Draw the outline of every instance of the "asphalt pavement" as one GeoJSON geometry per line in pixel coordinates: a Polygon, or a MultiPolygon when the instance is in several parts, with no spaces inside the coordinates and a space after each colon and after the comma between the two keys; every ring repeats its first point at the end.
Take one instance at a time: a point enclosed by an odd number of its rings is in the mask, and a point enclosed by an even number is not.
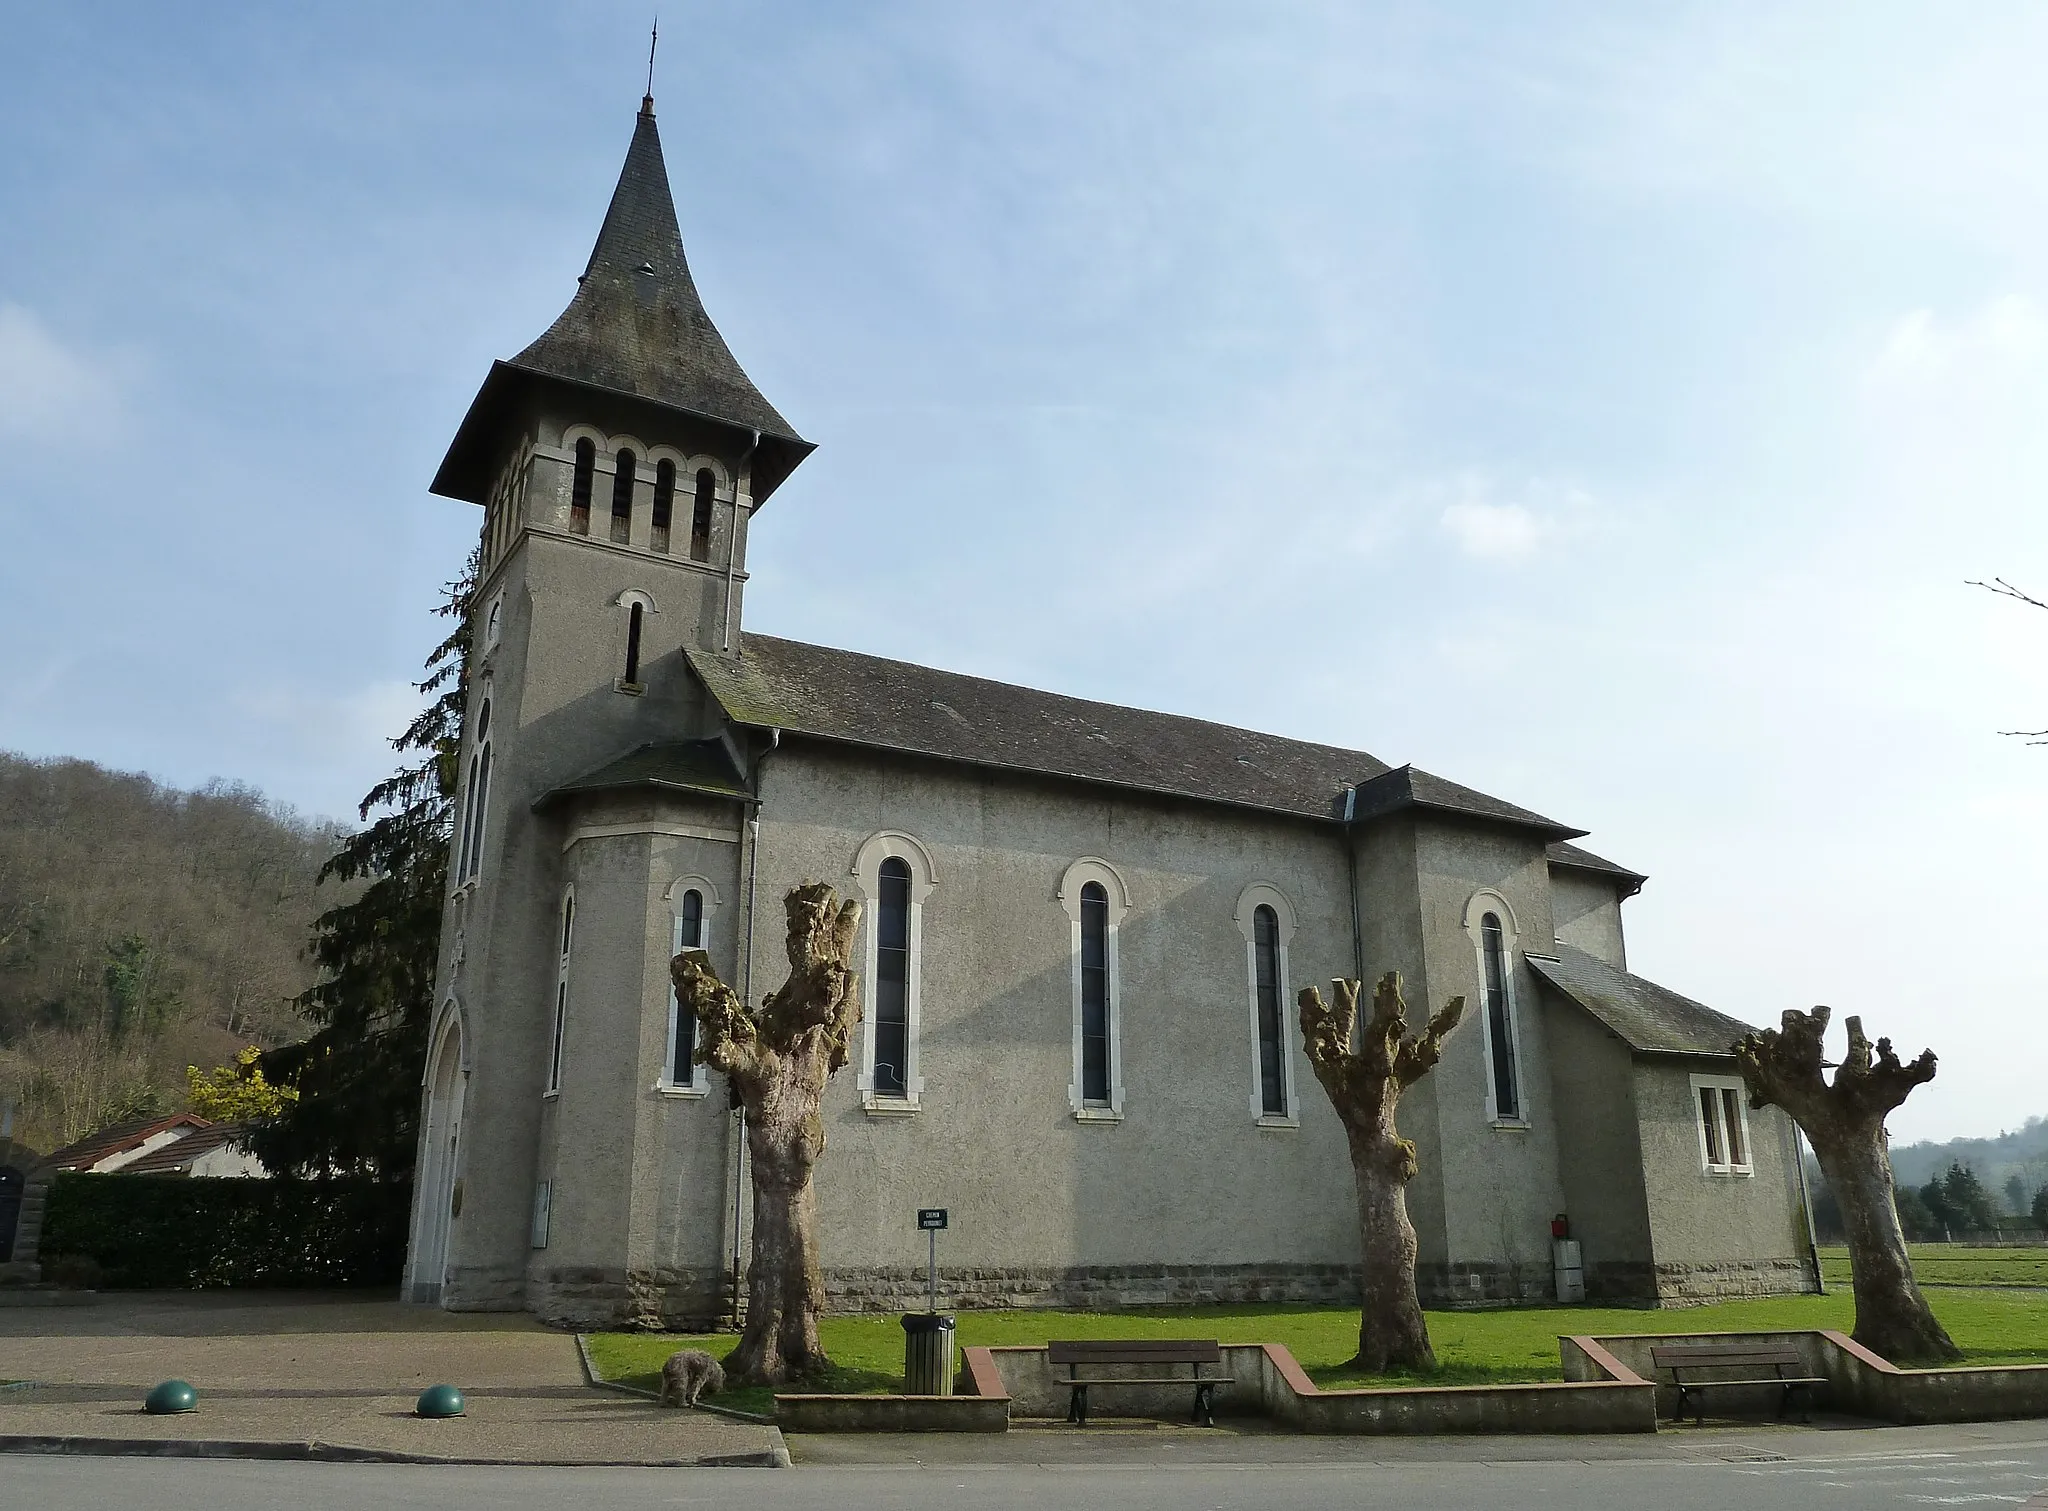
{"type": "MultiPolygon", "coordinates": [[[[365,1465],[13,1456],[0,1463],[0,1508],[81,1511],[113,1505],[146,1505],[156,1511],[357,1511],[363,1507],[482,1511],[565,1507],[580,1511],[636,1511],[683,1507],[831,1511],[874,1506],[900,1511],[975,1511],[1068,1504],[1137,1511],[1313,1511],[1327,1507],[1451,1511],[1490,1506],[1573,1508],[1577,1511],[1778,1511],[1878,1511],[1935,1506],[2048,1506],[2048,1424],[2027,1422],[1946,1430],[1814,1435],[1747,1452],[1798,1451],[1781,1458],[1529,1459],[1339,1460],[1320,1462],[902,1464],[797,1466],[786,1470],[365,1465]]],[[[1743,1450],[1702,1439],[1696,1448],[1726,1455],[1743,1450]]]]}

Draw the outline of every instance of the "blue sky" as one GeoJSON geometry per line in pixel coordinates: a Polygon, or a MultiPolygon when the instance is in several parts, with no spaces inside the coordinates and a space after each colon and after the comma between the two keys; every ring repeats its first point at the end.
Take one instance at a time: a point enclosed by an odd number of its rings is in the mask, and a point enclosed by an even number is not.
{"type": "MultiPolygon", "coordinates": [[[[1824,1000],[1944,1062],[1893,1123],[1896,1137],[1990,1133],[2048,1109],[2038,1075],[2048,1001],[2035,960],[2048,901],[2048,754],[1995,731],[2048,724],[2048,617],[1963,586],[2000,573],[2048,597],[2048,136],[2048,10],[1974,6],[1966,29],[1932,6],[1671,4],[1636,7],[1259,3],[702,3],[667,10],[656,95],[687,244],[711,313],[763,392],[819,447],[753,531],[751,628],[1358,747],[1489,790],[1593,831],[1589,844],[1653,877],[1628,914],[1634,968],[1756,1022],[1824,1000]]],[[[389,764],[441,583],[459,564],[480,520],[424,488],[477,383],[567,302],[623,156],[642,82],[647,5],[35,6],[4,0],[10,60],[0,108],[0,748],[86,757],[182,783],[241,778],[306,811],[340,816],[389,764]]]]}

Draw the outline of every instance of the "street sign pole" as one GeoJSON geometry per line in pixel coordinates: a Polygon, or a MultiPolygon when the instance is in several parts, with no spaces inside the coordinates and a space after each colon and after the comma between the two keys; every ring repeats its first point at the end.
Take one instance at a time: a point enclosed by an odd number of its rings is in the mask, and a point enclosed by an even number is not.
{"type": "Polygon", "coordinates": [[[936,1242],[937,1228],[928,1230],[930,1245],[928,1268],[928,1311],[936,1315],[936,1242]]]}

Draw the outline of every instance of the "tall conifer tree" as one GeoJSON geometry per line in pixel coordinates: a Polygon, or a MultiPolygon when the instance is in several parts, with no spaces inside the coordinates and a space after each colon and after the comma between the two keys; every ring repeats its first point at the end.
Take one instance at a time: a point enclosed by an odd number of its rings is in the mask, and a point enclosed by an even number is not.
{"type": "Polygon", "coordinates": [[[392,745],[416,758],[370,790],[358,809],[367,826],[351,835],[321,869],[320,882],[363,883],[359,894],[322,914],[315,926],[314,954],[323,978],[297,1001],[319,1027],[310,1038],[263,1054],[261,1072],[274,1083],[295,1087],[297,1099],[250,1135],[251,1148],[271,1171],[292,1174],[358,1173],[393,1181],[410,1180],[415,1156],[421,1079],[427,1047],[458,780],[458,757],[467,691],[471,603],[479,563],[473,553],[461,577],[446,586],[438,613],[454,627],[429,656],[419,690],[433,698],[392,745]]]}

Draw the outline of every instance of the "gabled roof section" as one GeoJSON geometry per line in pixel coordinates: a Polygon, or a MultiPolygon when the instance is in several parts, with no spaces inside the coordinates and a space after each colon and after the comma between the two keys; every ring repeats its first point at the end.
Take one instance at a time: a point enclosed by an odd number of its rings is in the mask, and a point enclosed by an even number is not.
{"type": "Polygon", "coordinates": [[[1526,954],[1529,967],[1550,986],[1599,1021],[1634,1052],[1651,1055],[1732,1057],[1733,1045],[1751,1031],[1751,1026],[1641,977],[1616,968],[1580,949],[1559,943],[1554,957],[1526,954]]]}
{"type": "Polygon", "coordinates": [[[120,1167],[119,1174],[161,1174],[186,1173],[197,1160],[235,1142],[246,1133],[245,1126],[233,1123],[216,1123],[195,1130],[139,1157],[120,1167]]]}
{"type": "Polygon", "coordinates": [[[1325,820],[1340,818],[1344,792],[1352,783],[1387,770],[1384,763],[1366,753],[1282,738],[1191,718],[1100,703],[842,650],[749,634],[735,656],[687,649],[690,664],[733,723],[838,742],[1325,820]]]}
{"type": "Polygon", "coordinates": [[[211,1127],[210,1121],[191,1112],[125,1121],[85,1135],[51,1154],[46,1163],[52,1168],[66,1170],[86,1170],[108,1158],[139,1146],[158,1134],[211,1127]]]}
{"type": "Polygon", "coordinates": [[[1558,841],[1547,845],[1547,859],[1551,868],[1573,870],[1600,875],[1620,887],[1623,898],[1635,895],[1647,881],[1647,877],[1568,842],[1558,841]]]}
{"type": "Polygon", "coordinates": [[[746,798],[749,794],[743,773],[737,768],[725,740],[714,738],[682,742],[652,743],[641,746],[618,759],[543,794],[531,805],[537,811],[571,796],[639,788],[661,789],[727,798],[746,798]]]}
{"type": "Polygon", "coordinates": [[[1588,831],[1572,828],[1520,807],[1441,778],[1411,766],[1401,766],[1359,784],[1352,816],[1357,822],[1411,809],[1456,815],[1478,821],[1536,831],[1548,840],[1565,840],[1583,836],[1588,831]]]}

